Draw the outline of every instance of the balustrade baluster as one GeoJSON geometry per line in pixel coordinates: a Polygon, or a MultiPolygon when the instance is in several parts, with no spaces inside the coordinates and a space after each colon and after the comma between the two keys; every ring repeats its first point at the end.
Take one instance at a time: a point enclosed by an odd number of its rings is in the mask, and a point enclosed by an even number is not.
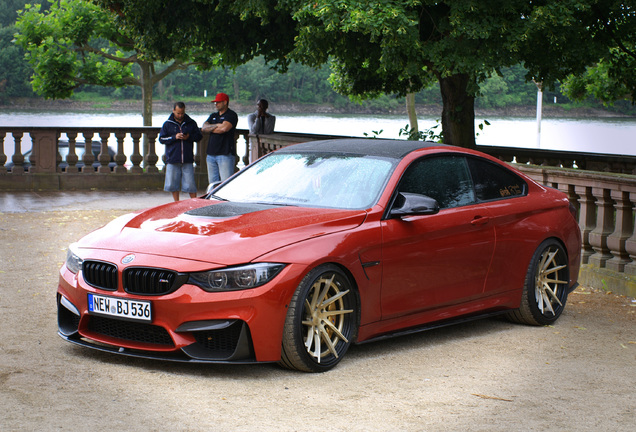
{"type": "MultiPolygon", "coordinates": [[[[625,245],[625,249],[629,256],[630,262],[626,264],[623,271],[627,274],[632,275],[636,275],[636,230],[634,230],[633,218],[629,220],[632,224],[632,235],[626,240],[625,245]]],[[[632,206],[631,216],[633,217],[636,213],[636,192],[631,192],[629,195],[630,203],[632,206]]]]}
{"type": "Polygon", "coordinates": [[[158,159],[155,149],[156,140],[158,136],[158,132],[154,131],[147,131],[145,135],[148,143],[148,152],[145,156],[144,161],[144,168],[147,173],[157,173],[158,169],[156,166],[158,159]]]}
{"type": "MultiPolygon", "coordinates": [[[[23,165],[24,163],[24,155],[22,154],[21,143],[23,136],[23,132],[14,132],[12,133],[14,140],[14,153],[12,157],[12,161],[14,165],[12,169],[12,174],[24,174],[25,170],[23,165]]],[[[32,158],[34,153],[32,150],[31,154],[32,158]]],[[[33,163],[33,160],[30,161],[33,163]]]]}
{"type": "Polygon", "coordinates": [[[567,194],[569,202],[573,205],[576,210],[578,218],[580,211],[579,195],[576,192],[574,185],[565,183],[558,184],[558,189],[567,194]]]}
{"type": "Polygon", "coordinates": [[[126,156],[124,152],[124,140],[126,136],[126,132],[117,131],[119,132],[115,132],[115,136],[117,140],[117,151],[114,160],[116,164],[113,171],[117,173],[123,173],[127,172],[127,168],[124,166],[127,160],[126,156]]]}
{"type": "Polygon", "coordinates": [[[4,150],[4,141],[6,136],[6,132],[0,131],[0,173],[6,173],[7,171],[6,167],[5,166],[7,159],[7,157],[4,150]]]}
{"type": "Polygon", "coordinates": [[[597,210],[597,221],[595,229],[589,234],[589,240],[591,245],[594,250],[594,254],[589,259],[589,263],[598,267],[604,268],[608,260],[613,257],[607,245],[607,238],[614,230],[614,211],[613,202],[611,198],[609,189],[592,187],[592,195],[596,198],[597,210]]]}
{"type": "MultiPolygon", "coordinates": [[[[54,159],[55,167],[55,172],[60,173],[63,171],[61,165],[63,159],[62,155],[60,151],[59,139],[61,134],[57,133],[59,134],[56,134],[55,145],[54,153],[55,155],[54,159]]],[[[41,156],[41,149],[42,151],[41,147],[39,153],[38,151],[38,156],[41,156]]],[[[30,153],[35,154],[35,150],[30,153]]]]}
{"type": "MultiPolygon", "coordinates": [[[[76,165],[79,159],[76,153],[76,140],[78,133],[76,132],[66,132],[69,142],[69,148],[68,153],[66,157],[66,161],[67,165],[66,172],[70,173],[72,172],[74,173],[79,171],[76,165]]],[[[58,142],[58,155],[59,153],[59,140],[58,142]]],[[[59,161],[57,166],[59,167],[61,161],[59,161]]]]}
{"type": "Polygon", "coordinates": [[[84,164],[81,171],[85,173],[90,173],[94,172],[93,163],[95,162],[95,158],[92,151],[92,141],[94,133],[90,131],[86,131],[82,133],[85,141],[85,150],[83,155],[82,160],[84,164]]]}
{"type": "Polygon", "coordinates": [[[615,203],[614,207],[616,212],[616,219],[614,232],[607,237],[607,245],[613,257],[606,262],[606,268],[618,272],[622,272],[626,264],[630,263],[629,255],[625,247],[625,242],[633,233],[632,204],[630,201],[630,194],[627,192],[612,190],[611,197],[615,203]]]}
{"type": "Polygon", "coordinates": [[[592,194],[591,187],[575,186],[575,192],[578,196],[579,208],[579,225],[582,237],[582,264],[588,264],[590,255],[593,255],[594,251],[589,241],[589,235],[596,226],[596,214],[595,199],[592,194]]]}
{"type": "Polygon", "coordinates": [[[143,171],[140,165],[143,160],[143,158],[140,152],[140,140],[142,136],[142,132],[131,132],[131,136],[133,141],[133,152],[130,158],[132,165],[130,172],[133,173],[142,173],[143,171]]]}
{"type": "Polygon", "coordinates": [[[258,136],[249,136],[249,133],[247,137],[248,143],[248,164],[252,163],[258,159],[260,145],[260,141],[258,136]]]}
{"type": "MultiPolygon", "coordinates": [[[[99,134],[101,141],[101,145],[100,152],[98,156],[98,160],[100,164],[98,171],[100,173],[109,173],[110,171],[109,162],[110,164],[110,156],[108,148],[108,141],[110,137],[110,132],[105,131],[101,131],[99,134]]],[[[88,148],[92,149],[92,145],[88,148]]]]}

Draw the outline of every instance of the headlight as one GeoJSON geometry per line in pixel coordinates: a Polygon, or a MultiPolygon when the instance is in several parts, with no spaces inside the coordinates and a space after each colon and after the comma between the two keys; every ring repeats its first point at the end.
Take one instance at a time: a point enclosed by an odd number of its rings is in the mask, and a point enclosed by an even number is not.
{"type": "Polygon", "coordinates": [[[76,244],[72,244],[68,247],[66,261],[66,266],[72,273],[76,274],[82,269],[83,259],[78,256],[76,252],[76,244]]]}
{"type": "Polygon", "coordinates": [[[188,283],[198,286],[208,292],[239,290],[254,288],[262,285],[273,279],[285,266],[284,264],[272,263],[259,263],[236,267],[227,268],[195,273],[190,274],[188,283]]]}

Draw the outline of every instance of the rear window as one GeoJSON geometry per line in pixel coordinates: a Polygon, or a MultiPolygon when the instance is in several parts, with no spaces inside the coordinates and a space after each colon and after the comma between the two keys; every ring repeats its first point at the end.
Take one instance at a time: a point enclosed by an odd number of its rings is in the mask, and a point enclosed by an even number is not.
{"type": "Polygon", "coordinates": [[[472,175],[476,197],[480,201],[485,201],[525,195],[527,192],[527,183],[513,172],[501,166],[486,160],[474,158],[468,158],[468,164],[472,175]]]}

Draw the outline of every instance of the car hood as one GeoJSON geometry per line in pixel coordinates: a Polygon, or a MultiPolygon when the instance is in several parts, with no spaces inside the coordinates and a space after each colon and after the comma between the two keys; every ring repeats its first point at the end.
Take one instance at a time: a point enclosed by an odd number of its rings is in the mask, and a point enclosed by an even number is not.
{"type": "Polygon", "coordinates": [[[224,265],[230,265],[248,262],[266,253],[296,242],[357,227],[364,221],[367,213],[363,210],[344,210],[234,203],[196,199],[164,205],[121,217],[83,238],[77,246],[84,248],[112,250],[175,257],[224,265]]]}

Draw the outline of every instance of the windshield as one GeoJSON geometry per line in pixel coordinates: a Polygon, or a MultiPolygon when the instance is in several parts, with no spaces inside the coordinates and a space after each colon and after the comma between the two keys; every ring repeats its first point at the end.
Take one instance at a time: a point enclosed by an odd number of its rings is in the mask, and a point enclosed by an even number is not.
{"type": "Polygon", "coordinates": [[[212,197],[235,202],[263,203],[281,205],[308,206],[349,209],[364,209],[375,205],[393,167],[393,160],[357,155],[302,153],[273,153],[245,169],[228,183],[214,191],[212,197]]]}

